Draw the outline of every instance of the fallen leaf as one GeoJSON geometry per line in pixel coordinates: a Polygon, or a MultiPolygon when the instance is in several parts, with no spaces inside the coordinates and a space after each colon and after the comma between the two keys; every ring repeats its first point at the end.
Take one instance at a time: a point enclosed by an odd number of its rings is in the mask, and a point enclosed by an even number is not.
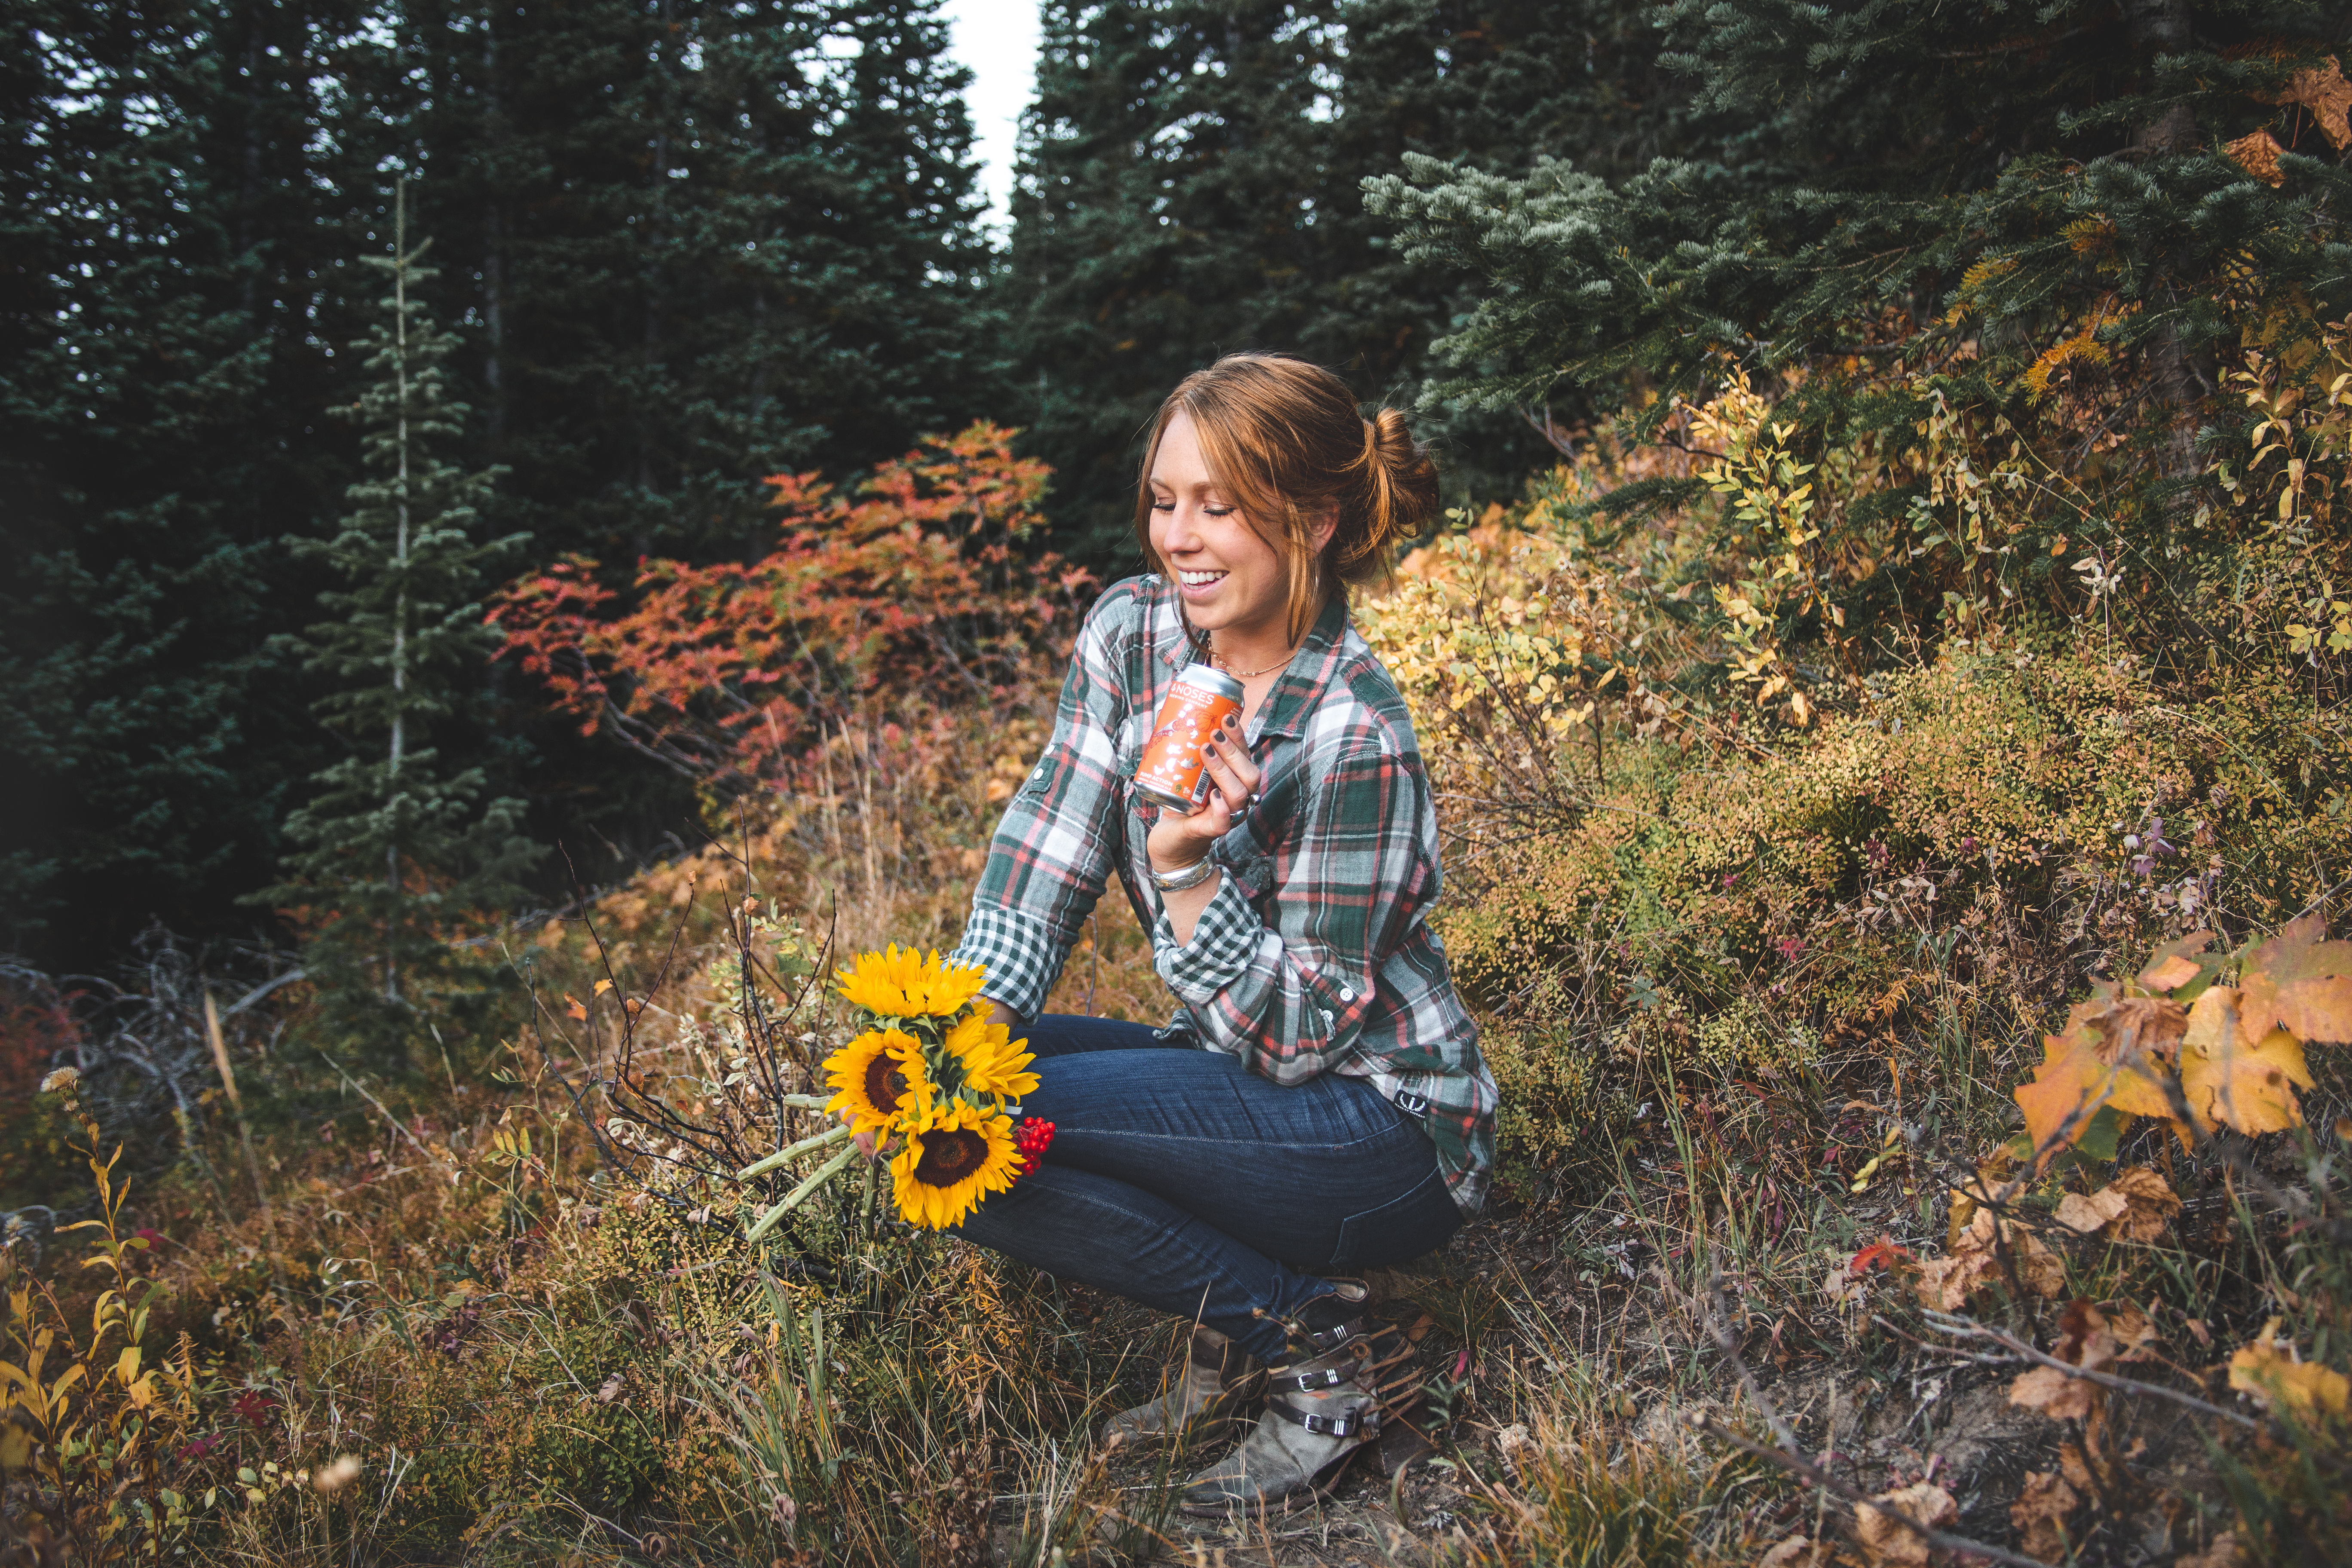
{"type": "Polygon", "coordinates": [[[616,1373],[608,1376],[597,1392],[596,1399],[602,1404],[610,1404],[620,1395],[625,1384],[622,1373],[616,1373]]]}
{"type": "Polygon", "coordinates": [[[2352,1396],[2352,1380],[2325,1365],[2294,1360],[2291,1342],[2283,1351],[2278,1336],[2281,1320],[2270,1320],[2254,1342],[2233,1353],[2230,1364],[2230,1387],[2251,1394],[2267,1409],[2282,1409],[2300,1422],[2307,1424],[2320,1412],[2340,1417],[2347,1414],[2348,1396],[2352,1396]]]}
{"type": "Polygon", "coordinates": [[[2250,175],[2274,188],[2283,186],[2284,176],[2279,166],[2279,157],[2284,148],[2267,130],[2258,130],[2223,145],[2223,152],[2250,175]]]}
{"type": "Polygon", "coordinates": [[[1778,1542],[1759,1562],[1759,1568],[1795,1568],[1801,1563],[1811,1568],[1817,1559],[1817,1552],[1814,1542],[1807,1536],[1801,1534],[1778,1542]]]}
{"type": "Polygon", "coordinates": [[[2068,1547],[2063,1521],[2081,1502],[2080,1495],[2056,1471],[2027,1475],[2021,1497],[2010,1510],[2011,1522],[2021,1533],[2020,1548],[2025,1554],[2049,1563],[2063,1561],[2068,1547]]]}
{"type": "Polygon", "coordinates": [[[2138,1358],[2138,1352],[2156,1343],[2159,1336],[2152,1321],[2137,1309],[2126,1306],[2108,1313],[2108,1329],[2117,1346],[2116,1359],[2127,1361],[2138,1358]]]}
{"type": "Polygon", "coordinates": [[[2305,1041],[2352,1042],[2352,942],[2326,941],[2325,922],[2315,914],[2294,921],[2248,955],[2242,973],[2238,1024],[2242,1043],[2254,1046],[2276,1027],[2283,1027],[2305,1041]]]}
{"type": "Polygon", "coordinates": [[[1843,1308],[1858,1304],[1867,1296],[1867,1281],[1853,1274],[1847,1264],[1842,1263],[1832,1267],[1824,1278],[1822,1287],[1822,1294],[1832,1307],[1843,1308]]]}
{"type": "Polygon", "coordinates": [[[1871,1503],[1856,1504],[1856,1534],[1874,1563],[1924,1565],[1929,1562],[1929,1547],[1921,1533],[1900,1523],[1896,1515],[1934,1529],[1958,1517],[1956,1500],[1940,1487],[1923,1482],[1878,1495],[1871,1503]]]}
{"type": "Polygon", "coordinates": [[[2011,1404],[2039,1411],[2053,1419],[2086,1419],[2096,1405],[2096,1386],[2052,1367],[2035,1366],[2013,1380],[2009,1395],[2011,1404]]]}
{"type": "Polygon", "coordinates": [[[2005,1282],[1997,1244],[2005,1239],[2021,1287],[2048,1299],[2057,1297],[2064,1288],[2063,1264],[2035,1235],[2013,1225],[2002,1226],[1991,1208],[1980,1208],[1946,1257],[1921,1263],[1916,1289],[1924,1304],[1947,1311],[1960,1310],[1976,1290],[1990,1283],[2005,1282]]]}
{"type": "Polygon", "coordinates": [[[583,1021],[588,1017],[585,1006],[567,992],[564,995],[568,1015],[576,1020],[583,1021]]]}
{"type": "Polygon", "coordinates": [[[2202,1130],[2209,1131],[2217,1123],[2248,1134],[2287,1130],[2302,1123],[2301,1111],[2291,1084],[2311,1089],[2314,1082],[2305,1060],[2301,1041],[2283,1028],[2271,1030],[2248,1049],[2239,990],[2214,985],[2197,999],[2182,1045],[2181,1086],[2191,1112],[2202,1130]]]}
{"type": "MultiPolygon", "coordinates": [[[[2054,1419],[2086,1419],[2101,1402],[2104,1392],[2096,1384],[2053,1367],[2035,1366],[2012,1382],[2011,1403],[2042,1411],[2054,1419]]],[[[2105,1315],[2091,1300],[2078,1299],[2068,1303],[2060,1319],[2060,1338],[2051,1352],[2056,1360],[2089,1371],[2101,1370],[2123,1349],[2105,1315]]]]}
{"type": "Polygon", "coordinates": [[[2081,1235],[2095,1235],[2128,1211],[2129,1205],[2126,1196],[2109,1188],[2090,1196],[2068,1192],[2063,1198],[2053,1215],[2058,1223],[2081,1235]]]}
{"type": "Polygon", "coordinates": [[[2182,1202],[2156,1170],[2145,1166],[2119,1171],[2106,1191],[2123,1193],[2128,1202],[2126,1213],[2114,1223],[2114,1234],[2133,1241],[2155,1240],[2182,1210],[2182,1202]]]}
{"type": "Polygon", "coordinates": [[[1873,1267],[1883,1267],[1892,1272],[1897,1265],[1910,1263],[1912,1256],[1908,1249],[1892,1241],[1891,1236],[1883,1234],[1881,1239],[1857,1251],[1847,1266],[1849,1272],[1859,1278],[1873,1267]]]}
{"type": "Polygon", "coordinates": [[[2063,1197],[2054,1215],[2058,1222],[2079,1234],[2104,1233],[2121,1239],[2147,1242],[2161,1235],[2172,1215],[2181,1212],[2181,1203],[2157,1172],[2145,1166],[2121,1171],[2107,1187],[2087,1196],[2071,1193],[2063,1197]]]}
{"type": "Polygon", "coordinates": [[[2336,57],[2328,57],[2322,66],[2306,68],[2296,72],[2284,90],[2275,94],[2255,95],[2263,101],[2284,105],[2299,105],[2309,110],[2331,145],[2339,152],[2352,142],[2352,118],[2347,118],[2347,110],[2352,110],[2352,82],[2346,81],[2336,57]]]}

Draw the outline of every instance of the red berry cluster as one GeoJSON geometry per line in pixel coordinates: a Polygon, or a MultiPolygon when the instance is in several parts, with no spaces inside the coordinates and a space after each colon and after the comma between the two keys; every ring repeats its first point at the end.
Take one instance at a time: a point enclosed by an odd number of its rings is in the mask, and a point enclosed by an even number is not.
{"type": "Polygon", "coordinates": [[[1023,1120],[1016,1134],[1016,1149],[1025,1159],[1020,1173],[1024,1176],[1034,1173],[1043,1165],[1043,1158],[1053,1142],[1055,1132],[1055,1123],[1032,1118],[1023,1120]]]}

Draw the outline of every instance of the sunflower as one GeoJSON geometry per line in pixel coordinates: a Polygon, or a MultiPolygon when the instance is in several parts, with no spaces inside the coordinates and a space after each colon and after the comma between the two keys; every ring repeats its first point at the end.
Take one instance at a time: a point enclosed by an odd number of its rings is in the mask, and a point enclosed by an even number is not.
{"type": "Polygon", "coordinates": [[[976,995],[984,978],[983,969],[943,963],[936,950],[926,957],[911,947],[901,951],[893,943],[882,952],[865,952],[850,969],[836,971],[840,994],[854,1005],[881,1017],[950,1016],[976,995]]]}
{"type": "Polygon", "coordinates": [[[866,1030],[827,1058],[824,1065],[828,1081],[837,1091],[824,1108],[829,1111],[848,1113],[855,1132],[885,1131],[896,1124],[910,1124],[929,1114],[935,1090],[923,1068],[921,1047],[912,1037],[898,1030],[866,1030]]]}
{"type": "Polygon", "coordinates": [[[1007,1026],[992,1023],[991,1010],[981,1009],[959,1022],[947,1032],[943,1048],[961,1063],[963,1074],[961,1089],[967,1092],[1017,1100],[1039,1088],[1038,1074],[1026,1070],[1034,1057],[1018,1048],[1027,1041],[1012,1042],[1007,1026]]]}
{"type": "Polygon", "coordinates": [[[908,1135],[905,1147],[891,1162],[895,1197],[902,1216],[916,1226],[937,1229],[958,1225],[988,1194],[1008,1190],[1027,1163],[1015,1142],[1009,1116],[990,1113],[961,1100],[951,1100],[932,1110],[908,1135]]]}

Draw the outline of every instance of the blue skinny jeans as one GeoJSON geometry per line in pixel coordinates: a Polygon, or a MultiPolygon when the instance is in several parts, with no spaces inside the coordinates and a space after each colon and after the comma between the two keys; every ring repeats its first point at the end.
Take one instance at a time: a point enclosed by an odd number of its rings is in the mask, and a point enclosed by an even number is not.
{"type": "Polygon", "coordinates": [[[1363,1079],[1327,1074],[1296,1087],[1277,1087],[1229,1056],[1163,1039],[1143,1024],[1047,1014],[1026,1029],[1041,1087],[1024,1100],[1024,1114],[1056,1124],[1044,1168],[982,1203],[960,1227],[961,1236],[1044,1270],[1217,1329],[1267,1363],[1286,1362],[1286,1334],[1268,1315],[1290,1316],[1331,1289],[1324,1277],[1405,1261],[1439,1248],[1462,1222],[1425,1132],[1363,1079]]]}

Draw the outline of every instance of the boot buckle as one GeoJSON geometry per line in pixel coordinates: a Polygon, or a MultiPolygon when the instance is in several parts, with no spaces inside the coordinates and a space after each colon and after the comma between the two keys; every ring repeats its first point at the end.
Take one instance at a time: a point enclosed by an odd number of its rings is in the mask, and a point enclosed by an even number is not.
{"type": "Polygon", "coordinates": [[[1295,1419],[1308,1433],[1343,1438],[1376,1430],[1378,1426],[1377,1409],[1367,1409],[1347,1415],[1326,1416],[1310,1413],[1300,1413],[1295,1419]]]}

